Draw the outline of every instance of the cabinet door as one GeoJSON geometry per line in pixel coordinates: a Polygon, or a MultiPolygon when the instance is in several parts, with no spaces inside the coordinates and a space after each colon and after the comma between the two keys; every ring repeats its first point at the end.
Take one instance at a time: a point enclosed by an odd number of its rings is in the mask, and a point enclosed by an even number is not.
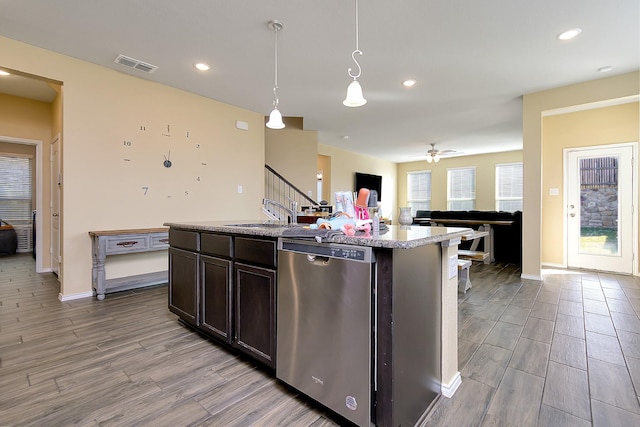
{"type": "Polygon", "coordinates": [[[200,263],[201,265],[201,323],[200,327],[207,333],[216,336],[229,344],[231,341],[231,310],[230,312],[232,262],[228,260],[202,255],[200,263]]]}
{"type": "Polygon", "coordinates": [[[199,326],[198,305],[199,298],[198,283],[198,253],[177,249],[173,247],[169,249],[169,307],[170,311],[178,315],[182,320],[196,326],[199,326]]]}
{"type": "Polygon", "coordinates": [[[236,262],[234,269],[235,308],[234,319],[235,323],[234,344],[239,349],[271,367],[275,367],[275,284],[276,274],[274,270],[250,266],[236,262]]]}

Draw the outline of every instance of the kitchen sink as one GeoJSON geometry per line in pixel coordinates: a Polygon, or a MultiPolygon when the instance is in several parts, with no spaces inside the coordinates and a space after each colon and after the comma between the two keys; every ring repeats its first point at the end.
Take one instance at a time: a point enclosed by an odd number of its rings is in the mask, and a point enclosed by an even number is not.
{"type": "Polygon", "coordinates": [[[228,224],[225,226],[235,227],[258,228],[283,228],[298,227],[302,227],[302,225],[298,224],[275,223],[247,223],[245,224],[228,224]]]}

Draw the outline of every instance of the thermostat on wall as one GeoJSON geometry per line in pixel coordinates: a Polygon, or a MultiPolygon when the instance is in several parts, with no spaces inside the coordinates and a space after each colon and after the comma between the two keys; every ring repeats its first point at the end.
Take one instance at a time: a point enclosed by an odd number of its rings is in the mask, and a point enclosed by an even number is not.
{"type": "Polygon", "coordinates": [[[237,120],[236,123],[236,128],[238,129],[247,131],[249,128],[249,126],[247,122],[237,120]]]}

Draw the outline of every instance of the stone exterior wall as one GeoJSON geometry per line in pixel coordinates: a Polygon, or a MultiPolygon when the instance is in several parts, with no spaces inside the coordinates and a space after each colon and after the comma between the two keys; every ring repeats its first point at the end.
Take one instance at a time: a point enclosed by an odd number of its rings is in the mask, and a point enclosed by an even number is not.
{"type": "Polygon", "coordinates": [[[616,228],[618,215],[618,194],[616,185],[603,188],[581,189],[581,227],[587,227],[616,228]]]}

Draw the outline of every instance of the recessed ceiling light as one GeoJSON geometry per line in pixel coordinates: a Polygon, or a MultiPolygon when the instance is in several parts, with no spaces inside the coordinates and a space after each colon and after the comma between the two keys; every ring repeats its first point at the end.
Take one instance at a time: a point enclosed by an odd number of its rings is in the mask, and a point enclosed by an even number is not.
{"type": "Polygon", "coordinates": [[[568,40],[572,39],[580,34],[583,31],[579,28],[575,28],[563,32],[557,35],[557,39],[562,40],[568,40]]]}
{"type": "Polygon", "coordinates": [[[10,73],[6,71],[2,70],[0,70],[0,76],[6,76],[10,75],[10,73]]]}
{"type": "Polygon", "coordinates": [[[613,68],[612,66],[608,65],[609,66],[604,66],[599,68],[597,71],[602,73],[611,71],[613,68]]]}
{"type": "Polygon", "coordinates": [[[412,79],[409,79],[402,82],[402,85],[406,87],[412,87],[416,84],[416,80],[412,79]]]}
{"type": "Polygon", "coordinates": [[[211,68],[210,67],[208,64],[204,63],[196,63],[195,62],[194,67],[201,71],[207,71],[211,68]]]}
{"type": "Polygon", "coordinates": [[[344,135],[343,134],[342,139],[347,140],[349,139],[349,136],[348,135],[344,135]]]}

